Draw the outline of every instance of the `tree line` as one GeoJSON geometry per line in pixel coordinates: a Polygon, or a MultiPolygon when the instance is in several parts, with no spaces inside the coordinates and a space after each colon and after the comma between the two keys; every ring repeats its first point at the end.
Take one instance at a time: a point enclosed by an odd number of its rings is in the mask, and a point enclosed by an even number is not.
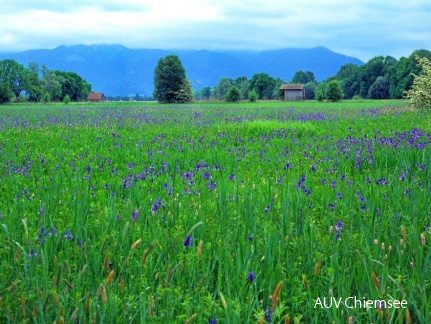
{"type": "Polygon", "coordinates": [[[24,101],[37,102],[63,101],[64,102],[85,100],[91,91],[91,85],[75,72],[68,72],[56,70],[50,70],[44,64],[41,68],[35,63],[30,63],[28,68],[10,59],[0,61],[0,103],[5,103],[12,100],[16,102],[24,101]]]}
{"type": "Polygon", "coordinates": [[[431,52],[426,50],[416,50],[408,57],[402,57],[398,60],[390,56],[378,56],[371,59],[366,63],[360,66],[349,64],[342,66],[336,74],[320,82],[316,81],[314,74],[310,71],[297,71],[289,81],[274,78],[265,73],[254,74],[249,81],[246,77],[232,78],[221,78],[214,88],[208,87],[194,91],[194,98],[198,100],[207,100],[212,99],[223,100],[230,99],[226,96],[232,87],[237,87],[240,93],[240,99],[248,100],[251,91],[255,91],[260,99],[279,99],[281,95],[279,88],[281,84],[290,83],[299,83],[304,85],[306,99],[315,99],[320,100],[336,98],[343,99],[361,98],[368,99],[400,99],[405,97],[407,91],[412,87],[414,80],[414,75],[421,73],[421,66],[416,57],[431,59],[431,52]]]}
{"type": "MultiPolygon", "coordinates": [[[[249,79],[244,76],[236,78],[222,77],[215,87],[206,87],[202,89],[193,91],[191,83],[186,77],[186,72],[177,55],[170,55],[160,59],[154,71],[154,87],[153,98],[162,103],[185,103],[194,100],[224,100],[229,101],[250,100],[248,101],[279,99],[282,95],[280,85],[287,83],[299,83],[304,85],[306,99],[329,100],[336,101],[342,99],[362,98],[377,99],[403,99],[414,84],[415,75],[420,75],[422,70],[421,57],[431,61],[431,52],[426,50],[416,50],[408,57],[402,57],[398,60],[390,56],[377,56],[360,66],[349,64],[342,66],[335,75],[320,82],[316,81],[314,73],[310,71],[297,71],[290,81],[274,78],[266,73],[256,73],[249,79]]],[[[80,101],[86,99],[91,90],[91,85],[76,73],[56,70],[50,70],[44,65],[40,69],[36,63],[30,63],[28,68],[12,60],[2,60],[0,64],[0,103],[8,102],[12,99],[16,102],[26,100],[34,102],[43,101],[80,101]]]]}

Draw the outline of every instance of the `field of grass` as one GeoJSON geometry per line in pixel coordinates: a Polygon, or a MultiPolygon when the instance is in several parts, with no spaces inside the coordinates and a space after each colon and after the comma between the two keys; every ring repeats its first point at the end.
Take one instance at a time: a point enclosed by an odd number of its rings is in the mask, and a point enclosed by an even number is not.
{"type": "Polygon", "coordinates": [[[149,103],[120,103],[57,105],[22,105],[0,106],[0,322],[75,323],[345,323],[431,323],[430,254],[431,199],[431,117],[428,113],[411,111],[403,101],[347,101],[338,103],[305,102],[301,103],[269,102],[230,104],[207,103],[172,106],[149,103]],[[368,300],[405,301],[402,308],[373,303],[372,307],[362,307],[368,300]]]}

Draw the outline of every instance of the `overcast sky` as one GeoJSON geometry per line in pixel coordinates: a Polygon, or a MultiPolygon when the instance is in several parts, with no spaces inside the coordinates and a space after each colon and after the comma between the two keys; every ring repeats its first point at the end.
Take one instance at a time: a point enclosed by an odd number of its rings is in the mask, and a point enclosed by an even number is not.
{"type": "Polygon", "coordinates": [[[0,0],[0,52],[14,52],[31,49],[50,49],[63,45],[86,44],[120,44],[131,48],[174,49],[244,49],[259,50],[289,48],[308,48],[324,46],[336,52],[356,57],[365,61],[377,55],[391,55],[398,59],[402,56],[407,56],[417,49],[431,49],[431,0],[425,0],[290,0],[91,0],[0,0]]]}

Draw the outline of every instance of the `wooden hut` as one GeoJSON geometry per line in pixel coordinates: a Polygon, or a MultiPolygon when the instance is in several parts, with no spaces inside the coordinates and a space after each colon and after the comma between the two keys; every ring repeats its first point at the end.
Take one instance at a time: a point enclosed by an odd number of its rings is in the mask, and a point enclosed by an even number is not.
{"type": "Polygon", "coordinates": [[[103,93],[99,92],[92,92],[88,95],[87,100],[89,102],[102,102],[106,101],[106,98],[103,93]]]}
{"type": "Polygon", "coordinates": [[[280,88],[283,92],[283,99],[286,101],[290,101],[305,100],[305,94],[304,85],[302,84],[282,84],[280,88]]]}

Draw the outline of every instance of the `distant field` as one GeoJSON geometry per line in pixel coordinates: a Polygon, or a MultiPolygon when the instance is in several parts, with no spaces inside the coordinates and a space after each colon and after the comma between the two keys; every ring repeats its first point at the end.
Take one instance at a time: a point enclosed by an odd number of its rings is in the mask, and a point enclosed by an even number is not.
{"type": "Polygon", "coordinates": [[[306,102],[202,103],[175,106],[135,102],[92,104],[7,105],[0,108],[0,322],[145,323],[347,323],[351,317],[354,322],[431,323],[430,288],[431,164],[431,115],[410,110],[405,101],[376,101],[364,100],[333,103],[306,102]]]}

